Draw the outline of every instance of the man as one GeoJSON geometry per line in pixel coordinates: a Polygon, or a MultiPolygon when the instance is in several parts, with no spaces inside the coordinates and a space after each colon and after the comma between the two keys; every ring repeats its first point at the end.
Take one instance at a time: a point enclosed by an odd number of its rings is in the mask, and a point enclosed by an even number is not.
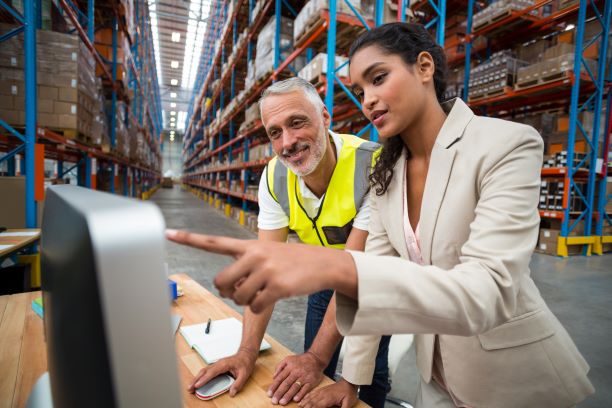
{"type": "MultiPolygon", "coordinates": [[[[364,250],[369,221],[368,176],[378,145],[350,135],[339,135],[327,130],[330,124],[330,116],[316,90],[310,83],[299,78],[292,78],[274,84],[265,91],[259,101],[262,121],[276,155],[263,172],[259,188],[258,240],[286,242],[290,230],[295,231],[303,243],[343,249],[364,250]]],[[[284,405],[293,400],[299,401],[322,380],[323,373],[333,378],[338,360],[339,344],[342,339],[335,324],[335,300],[330,302],[333,292],[329,290],[309,296],[305,332],[305,353],[288,357],[278,365],[268,393],[274,404],[284,405]]],[[[191,392],[221,373],[230,372],[237,378],[229,393],[233,396],[242,388],[254,369],[260,344],[273,311],[272,307],[256,315],[249,308],[245,309],[243,334],[240,348],[235,355],[221,360],[199,372],[190,388],[191,392]]],[[[359,398],[374,407],[382,407],[389,387],[387,360],[389,337],[383,337],[380,341],[376,337],[365,346],[359,341],[360,347],[378,347],[375,368],[371,361],[355,361],[342,371],[344,379],[337,384],[333,391],[347,394],[347,398],[355,398],[357,386],[362,385],[359,398]]]]}

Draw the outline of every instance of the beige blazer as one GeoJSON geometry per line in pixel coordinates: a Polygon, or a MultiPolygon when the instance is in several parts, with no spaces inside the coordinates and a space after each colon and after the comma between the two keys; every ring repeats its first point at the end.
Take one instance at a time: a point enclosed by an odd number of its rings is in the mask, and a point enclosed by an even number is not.
{"type": "MultiPolygon", "coordinates": [[[[543,147],[542,139],[534,129],[528,126],[498,119],[476,116],[463,101],[457,99],[446,106],[449,113],[432,151],[420,216],[420,240],[424,266],[409,262],[402,226],[403,202],[402,175],[405,170],[406,154],[402,155],[395,166],[393,179],[385,195],[381,197],[372,194],[370,230],[365,253],[352,252],[358,273],[358,300],[337,294],[337,324],[343,335],[360,335],[414,333],[418,368],[424,381],[431,381],[435,333],[439,335],[440,349],[447,385],[455,396],[471,407],[570,407],[595,391],[587,377],[589,367],[562,326],[546,305],[530,276],[529,263],[537,239],[539,224],[538,205],[543,147]]],[[[348,337],[346,376],[358,375],[359,367],[350,361],[373,361],[376,348],[350,346],[356,339],[348,337]]]]}

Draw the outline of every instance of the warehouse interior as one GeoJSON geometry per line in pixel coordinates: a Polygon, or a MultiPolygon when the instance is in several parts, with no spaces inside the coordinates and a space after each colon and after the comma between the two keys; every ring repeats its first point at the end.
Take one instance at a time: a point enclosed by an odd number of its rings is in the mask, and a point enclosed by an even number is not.
{"type": "MultiPolygon", "coordinates": [[[[577,407],[604,407],[612,405],[612,317],[609,312],[612,301],[612,157],[610,139],[612,132],[612,0],[32,0],[0,0],[0,350],[0,371],[10,373],[0,380],[0,406],[24,406],[47,364],[42,313],[45,288],[41,243],[46,201],[57,186],[77,186],[158,207],[167,228],[250,240],[258,238],[259,183],[275,154],[262,121],[258,100],[264,89],[278,81],[296,76],[313,84],[331,115],[331,131],[380,142],[376,127],[368,120],[350,86],[348,50],[362,31],[401,20],[423,24],[445,52],[448,67],[445,100],[460,98],[478,115],[499,118],[533,126],[544,142],[539,203],[540,229],[530,264],[531,275],[548,306],[564,326],[590,366],[589,377],[596,391],[577,407]]],[[[213,318],[228,317],[244,310],[229,299],[220,299],[213,278],[233,259],[168,242],[162,255],[166,275],[176,276],[171,312],[181,315],[182,325],[206,322],[207,317],[179,304],[196,284],[199,298],[216,297],[213,318]]],[[[266,331],[281,354],[266,355],[256,389],[263,394],[276,363],[283,356],[303,353],[307,298],[301,297],[279,301],[266,331]]],[[[419,381],[414,346],[409,345],[393,363],[387,407],[415,405],[419,381]]],[[[182,390],[205,363],[177,332],[178,372],[182,390]]],[[[186,391],[182,395],[184,407],[205,405],[186,391]]],[[[223,406],[233,406],[228,395],[215,399],[223,406]]],[[[256,406],[245,396],[238,406],[256,406]]],[[[295,233],[288,240],[300,242],[295,233]]]]}

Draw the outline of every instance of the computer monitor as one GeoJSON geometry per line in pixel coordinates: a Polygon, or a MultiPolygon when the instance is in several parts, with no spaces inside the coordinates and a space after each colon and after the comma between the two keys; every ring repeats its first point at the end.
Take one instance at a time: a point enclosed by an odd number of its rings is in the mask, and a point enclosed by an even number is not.
{"type": "Polygon", "coordinates": [[[41,246],[42,285],[44,308],[44,321],[52,399],[54,407],[182,407],[170,313],[170,297],[163,264],[164,248],[164,222],[160,210],[152,204],[70,185],[58,185],[47,188],[42,227],[41,246]]]}

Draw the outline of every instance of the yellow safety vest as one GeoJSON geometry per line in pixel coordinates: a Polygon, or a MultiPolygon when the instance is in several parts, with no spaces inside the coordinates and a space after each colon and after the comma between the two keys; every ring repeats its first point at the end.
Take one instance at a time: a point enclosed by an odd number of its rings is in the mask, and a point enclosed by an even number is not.
{"type": "Polygon", "coordinates": [[[289,219],[289,228],[297,233],[303,243],[343,249],[350,233],[353,221],[369,190],[369,182],[368,178],[380,145],[364,140],[352,135],[339,134],[343,141],[332,176],[317,215],[313,218],[309,217],[302,204],[302,195],[299,189],[298,177],[275,157],[267,164],[266,171],[267,183],[270,194],[281,206],[289,219]]]}

